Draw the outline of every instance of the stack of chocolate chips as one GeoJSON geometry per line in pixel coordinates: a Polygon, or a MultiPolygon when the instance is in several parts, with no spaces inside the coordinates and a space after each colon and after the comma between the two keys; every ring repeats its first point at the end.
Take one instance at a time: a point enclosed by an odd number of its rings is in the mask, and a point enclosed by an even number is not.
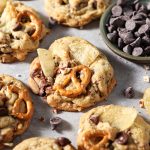
{"type": "Polygon", "coordinates": [[[124,52],[134,56],[150,56],[150,8],[146,5],[143,4],[138,1],[140,0],[132,0],[134,1],[128,0],[118,0],[116,4],[111,10],[111,15],[109,19],[109,21],[106,25],[107,31],[107,38],[113,43],[121,50],[124,52]]]}

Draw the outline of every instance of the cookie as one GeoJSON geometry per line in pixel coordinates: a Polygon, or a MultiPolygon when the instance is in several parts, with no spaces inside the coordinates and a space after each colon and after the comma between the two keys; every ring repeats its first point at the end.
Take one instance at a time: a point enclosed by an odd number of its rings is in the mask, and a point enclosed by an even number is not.
{"type": "Polygon", "coordinates": [[[28,127],[33,114],[33,106],[31,98],[29,95],[28,91],[24,85],[21,82],[14,78],[10,76],[6,75],[0,75],[0,149],[1,149],[6,146],[10,145],[10,144],[14,138],[15,137],[19,135],[23,134],[28,127]]]}
{"type": "Polygon", "coordinates": [[[31,8],[27,6],[22,3],[16,1],[12,1],[8,0],[5,7],[0,16],[0,62],[4,63],[8,63],[16,61],[23,61],[28,53],[33,51],[38,48],[40,40],[44,38],[44,37],[49,31],[45,26],[42,21],[39,17],[37,13],[31,8]]]}
{"type": "Polygon", "coordinates": [[[105,56],[94,46],[88,42],[80,38],[76,37],[65,37],[55,41],[50,47],[49,51],[42,49],[38,49],[38,58],[35,58],[31,64],[30,69],[29,85],[34,93],[44,97],[44,99],[50,106],[60,110],[73,111],[80,111],[93,105],[97,102],[104,100],[109,94],[112,90],[116,83],[114,75],[114,71],[112,67],[105,56]]]}
{"type": "Polygon", "coordinates": [[[128,107],[113,105],[108,105],[106,106],[100,106],[91,110],[83,115],[80,120],[80,124],[77,141],[78,149],[81,150],[113,150],[111,149],[120,150],[149,150],[150,148],[150,126],[138,113],[136,109],[128,107]]]}
{"type": "Polygon", "coordinates": [[[13,150],[63,150],[61,149],[66,150],[75,150],[75,149],[71,144],[71,143],[68,139],[63,137],[55,139],[53,138],[39,137],[35,137],[33,138],[27,139],[22,142],[16,146],[13,150]]]}
{"type": "Polygon", "coordinates": [[[50,18],[50,20],[54,20],[56,21],[60,24],[66,25],[72,27],[79,27],[83,26],[87,24],[93,20],[99,18],[105,10],[110,2],[110,0],[45,0],[45,9],[47,13],[50,18]]]}

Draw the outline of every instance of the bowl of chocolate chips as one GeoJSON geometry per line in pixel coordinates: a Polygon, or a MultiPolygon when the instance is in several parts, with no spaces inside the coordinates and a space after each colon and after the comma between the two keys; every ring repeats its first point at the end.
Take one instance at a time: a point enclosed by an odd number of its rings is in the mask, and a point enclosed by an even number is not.
{"type": "Polygon", "coordinates": [[[101,34],[107,46],[114,52],[120,56],[132,61],[139,63],[150,63],[150,1],[148,0],[117,0],[117,2],[109,6],[103,15],[100,22],[100,28],[101,34]]]}

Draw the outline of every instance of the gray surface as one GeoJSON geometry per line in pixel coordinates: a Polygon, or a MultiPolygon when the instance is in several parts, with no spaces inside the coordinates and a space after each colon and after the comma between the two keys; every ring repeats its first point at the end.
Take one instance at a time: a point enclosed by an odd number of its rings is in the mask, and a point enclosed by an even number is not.
{"type": "MultiPolygon", "coordinates": [[[[99,104],[99,105],[108,104],[116,104],[128,106],[133,106],[137,108],[146,118],[150,120],[148,116],[143,109],[139,108],[139,99],[141,99],[144,89],[150,86],[149,82],[144,84],[143,77],[146,73],[146,72],[142,65],[138,65],[128,61],[112,53],[107,47],[103,41],[100,35],[98,25],[99,27],[99,22],[97,21],[88,25],[82,29],[77,29],[60,26],[56,26],[52,31],[50,35],[45,38],[39,47],[48,48],[51,43],[55,40],[64,36],[78,36],[83,38],[89,41],[96,46],[107,56],[114,68],[117,81],[117,85],[110,96],[106,99],[108,100],[99,104]],[[124,98],[121,91],[128,86],[133,86],[136,92],[134,99],[128,99],[124,98]]],[[[39,97],[31,93],[34,103],[35,107],[35,111],[33,119],[29,129],[25,134],[15,140],[17,143],[24,139],[35,136],[46,136],[51,137],[66,136],[72,141],[73,145],[76,145],[76,139],[78,128],[79,118],[82,113],[61,112],[58,116],[64,119],[64,122],[58,131],[51,131],[49,124],[49,118],[55,115],[50,112],[51,108],[42,102],[39,97]],[[45,118],[45,122],[41,122],[38,120],[42,116],[45,118]]],[[[29,73],[29,66],[33,59],[37,55],[35,51],[34,53],[30,54],[24,62],[20,62],[12,64],[0,64],[0,73],[3,73],[11,75],[17,78],[27,84],[29,73]],[[17,76],[21,74],[21,77],[17,76]]],[[[43,1],[41,0],[34,0],[30,1],[24,1],[27,5],[31,6],[36,9],[40,12],[42,17],[46,24],[48,23],[44,10],[43,1]]],[[[146,74],[150,75],[150,71],[146,74]]]]}

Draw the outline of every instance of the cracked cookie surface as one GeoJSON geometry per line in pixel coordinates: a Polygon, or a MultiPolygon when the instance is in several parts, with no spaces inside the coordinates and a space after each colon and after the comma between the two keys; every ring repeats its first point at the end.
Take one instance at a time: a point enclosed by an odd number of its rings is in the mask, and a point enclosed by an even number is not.
{"type": "Polygon", "coordinates": [[[5,63],[10,63],[19,60],[19,61],[23,61],[28,53],[33,51],[37,48],[38,48],[40,40],[44,38],[44,37],[49,31],[45,26],[42,21],[37,14],[33,9],[27,6],[22,3],[15,1],[8,0],[5,7],[0,16],[0,62],[5,63]]]}
{"type": "Polygon", "coordinates": [[[25,131],[28,127],[33,114],[33,106],[31,98],[29,95],[28,91],[24,85],[21,82],[14,78],[10,76],[6,75],[0,75],[0,149],[10,144],[12,141],[16,136],[20,135],[25,132],[25,131]]]}
{"type": "Polygon", "coordinates": [[[99,18],[105,10],[110,2],[110,0],[45,0],[45,8],[48,15],[52,20],[56,20],[58,23],[69,26],[74,27],[79,27],[83,26],[87,24],[93,20],[99,18]]]}
{"type": "Polygon", "coordinates": [[[94,46],[88,42],[80,38],[76,37],[65,37],[55,41],[50,47],[49,51],[45,50],[41,50],[39,49],[42,54],[32,62],[30,67],[30,71],[29,84],[31,88],[34,93],[44,97],[44,98],[49,105],[57,109],[69,111],[80,111],[91,106],[100,101],[104,100],[109,94],[112,90],[116,83],[114,75],[114,71],[112,67],[106,57],[94,46]]]}
{"type": "Polygon", "coordinates": [[[36,150],[34,149],[39,150],[63,150],[61,149],[66,150],[75,150],[75,149],[71,144],[69,140],[65,138],[60,138],[56,139],[52,138],[40,137],[36,137],[32,138],[25,140],[16,146],[13,150],[36,150]]]}
{"type": "Polygon", "coordinates": [[[109,105],[105,106],[101,106],[93,109],[82,115],[80,119],[80,123],[77,141],[78,149],[81,150],[89,150],[89,146],[91,150],[100,150],[98,149],[107,150],[113,150],[111,149],[118,150],[149,150],[150,148],[149,144],[150,140],[150,125],[140,116],[136,110],[136,109],[128,107],[113,105],[109,105]]]}

